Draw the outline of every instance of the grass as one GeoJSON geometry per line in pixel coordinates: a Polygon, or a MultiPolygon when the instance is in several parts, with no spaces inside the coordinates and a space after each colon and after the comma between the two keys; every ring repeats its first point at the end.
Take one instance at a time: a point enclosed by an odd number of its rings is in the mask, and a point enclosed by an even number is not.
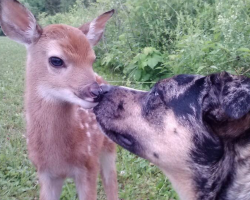
{"type": "MultiPolygon", "coordinates": [[[[25,66],[25,58],[26,53],[24,47],[4,37],[0,37],[0,200],[33,200],[38,199],[39,187],[35,169],[28,159],[25,137],[25,128],[23,102],[25,66]]],[[[118,148],[117,166],[119,187],[119,195],[120,199],[129,200],[133,199],[140,200],[147,200],[154,199],[161,200],[177,200],[176,194],[171,187],[170,183],[160,171],[156,167],[144,160],[135,156],[120,148],[118,148]]],[[[67,180],[61,196],[61,200],[73,200],[77,198],[74,184],[72,180],[67,180]]],[[[109,71],[101,70],[97,67],[97,71],[101,74],[108,80],[121,80],[121,77],[115,75],[109,71]]],[[[106,199],[100,181],[98,183],[98,200],[106,199]]]]}

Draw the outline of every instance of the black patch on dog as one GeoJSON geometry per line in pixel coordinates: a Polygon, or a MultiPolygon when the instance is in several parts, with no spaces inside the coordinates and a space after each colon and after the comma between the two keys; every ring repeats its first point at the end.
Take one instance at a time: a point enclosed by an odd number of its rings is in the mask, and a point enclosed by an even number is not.
{"type": "Polygon", "coordinates": [[[154,154],[153,152],[154,157],[158,159],[159,157],[159,155],[158,154],[154,152],[154,154]]]}
{"type": "MultiPolygon", "coordinates": [[[[176,116],[181,117],[186,115],[190,115],[197,116],[199,119],[201,111],[201,106],[200,102],[198,102],[201,92],[204,88],[204,78],[199,78],[201,79],[196,80],[193,85],[192,85],[182,94],[175,98],[173,98],[168,102],[166,102],[167,106],[173,110],[176,116]],[[195,110],[196,108],[195,114],[191,106],[194,106],[195,110]]],[[[165,91],[166,94],[164,95],[167,95],[167,91],[165,91]]]]}
{"type": "Polygon", "coordinates": [[[234,138],[233,143],[234,143],[240,146],[244,146],[243,147],[249,144],[250,142],[250,128],[248,129],[241,134],[240,135],[239,137],[234,138]]]}
{"type": "Polygon", "coordinates": [[[155,87],[149,93],[140,100],[141,101],[142,109],[142,114],[143,118],[147,120],[149,124],[150,125],[154,126],[156,128],[161,129],[162,127],[164,117],[165,113],[164,104],[159,95],[155,87]]]}
{"type": "MultiPolygon", "coordinates": [[[[229,172],[226,178],[222,181],[220,190],[219,191],[217,194],[216,198],[214,199],[219,200],[226,200],[226,196],[229,188],[232,184],[234,179],[235,174],[233,172],[229,172]]],[[[215,182],[214,182],[215,185],[219,184],[215,182]]],[[[233,171],[234,167],[233,169],[233,166],[231,171],[233,171]]]]}
{"type": "Polygon", "coordinates": [[[151,91],[152,92],[148,93],[146,100],[144,104],[143,108],[146,114],[149,112],[151,112],[156,109],[164,103],[162,102],[157,90],[155,86],[151,91]]]}
{"type": "Polygon", "coordinates": [[[234,173],[235,169],[234,164],[234,159],[235,155],[233,150],[234,148],[232,144],[226,143],[228,144],[224,144],[224,153],[221,159],[216,163],[205,165],[195,164],[196,168],[194,168],[195,175],[194,179],[196,187],[198,192],[197,195],[198,195],[197,200],[225,200],[227,194],[234,179],[234,173]]]}
{"type": "Polygon", "coordinates": [[[173,78],[178,84],[179,86],[187,84],[193,81],[195,77],[194,75],[190,75],[180,74],[182,75],[178,75],[173,78]]]}
{"type": "Polygon", "coordinates": [[[124,106],[124,101],[120,101],[118,105],[118,109],[123,111],[124,109],[123,104],[124,106]]]}
{"type": "Polygon", "coordinates": [[[197,133],[199,134],[194,134],[193,141],[195,147],[191,152],[191,156],[194,162],[200,165],[211,165],[217,163],[222,157],[224,153],[224,149],[223,144],[218,137],[207,136],[206,134],[202,133],[197,133]]]}

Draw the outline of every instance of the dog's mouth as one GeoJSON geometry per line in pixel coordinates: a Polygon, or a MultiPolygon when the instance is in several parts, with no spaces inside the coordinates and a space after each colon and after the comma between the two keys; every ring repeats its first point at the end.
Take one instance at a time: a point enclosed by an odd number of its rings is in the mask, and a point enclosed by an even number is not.
{"type": "Polygon", "coordinates": [[[132,136],[131,136],[127,134],[121,134],[115,131],[106,131],[105,133],[108,137],[121,146],[127,149],[131,148],[134,144],[135,142],[132,136]]]}
{"type": "Polygon", "coordinates": [[[143,157],[143,153],[142,148],[139,142],[131,135],[127,133],[121,133],[114,131],[104,131],[107,136],[116,143],[120,145],[122,147],[126,149],[132,153],[137,155],[143,157]]]}
{"type": "MultiPolygon", "coordinates": [[[[101,128],[105,135],[111,139],[113,141],[122,147],[133,153],[142,157],[142,148],[140,144],[130,131],[128,130],[125,132],[116,130],[116,128],[110,129],[111,128],[107,129],[107,127],[106,129],[107,123],[103,124],[101,120],[97,118],[97,120],[101,128]]],[[[119,129],[118,126],[117,128],[119,129]]]]}
{"type": "Polygon", "coordinates": [[[105,125],[107,125],[106,123],[104,124],[100,119],[99,121],[99,117],[97,117],[97,120],[101,128],[105,135],[106,135],[112,140],[116,143],[123,147],[127,149],[132,147],[135,143],[135,142],[134,138],[130,135],[126,133],[122,133],[114,130],[107,129],[105,125]]]}

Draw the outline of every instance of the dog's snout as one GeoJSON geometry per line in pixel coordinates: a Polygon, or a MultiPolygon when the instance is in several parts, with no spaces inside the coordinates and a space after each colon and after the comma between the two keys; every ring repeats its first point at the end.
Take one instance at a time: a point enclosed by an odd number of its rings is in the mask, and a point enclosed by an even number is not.
{"type": "Polygon", "coordinates": [[[109,92],[111,88],[111,86],[109,85],[103,84],[100,86],[101,90],[101,94],[104,94],[109,92]]]}

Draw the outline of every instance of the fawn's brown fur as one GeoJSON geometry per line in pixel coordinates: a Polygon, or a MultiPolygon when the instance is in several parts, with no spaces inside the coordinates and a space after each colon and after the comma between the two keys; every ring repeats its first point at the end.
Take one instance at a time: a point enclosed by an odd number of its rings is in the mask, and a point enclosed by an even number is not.
{"type": "Polygon", "coordinates": [[[115,144],[105,137],[100,131],[94,115],[91,110],[84,110],[87,108],[91,108],[96,105],[95,99],[98,95],[98,90],[99,84],[103,82],[102,78],[95,74],[92,68],[95,57],[92,47],[99,41],[103,33],[107,20],[113,15],[113,10],[105,13],[92,21],[78,28],[64,25],[50,25],[44,28],[39,26],[31,12],[15,0],[0,0],[0,24],[5,34],[12,39],[26,45],[27,51],[26,84],[25,103],[27,127],[27,140],[29,156],[37,169],[40,185],[40,200],[54,200],[59,199],[63,183],[65,178],[69,177],[74,179],[77,187],[78,195],[80,200],[92,200],[96,199],[96,186],[99,170],[101,170],[101,174],[108,200],[118,200],[115,162],[116,154],[115,144]]]}

